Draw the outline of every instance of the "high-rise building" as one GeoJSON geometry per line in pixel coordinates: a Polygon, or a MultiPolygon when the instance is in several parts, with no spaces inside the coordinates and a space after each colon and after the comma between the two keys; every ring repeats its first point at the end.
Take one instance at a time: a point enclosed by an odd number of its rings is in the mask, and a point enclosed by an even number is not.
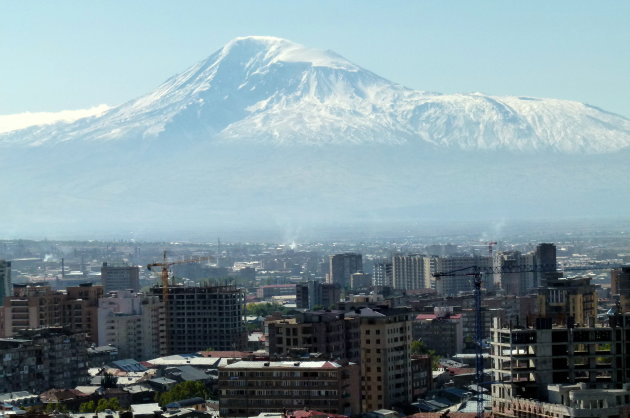
{"type": "Polygon", "coordinates": [[[619,269],[615,269],[611,274],[611,290],[614,295],[618,295],[619,297],[620,313],[630,313],[630,266],[625,266],[619,269]]]}
{"type": "Polygon", "coordinates": [[[0,310],[0,336],[11,337],[21,330],[55,326],[63,326],[75,333],[82,333],[87,334],[90,341],[97,343],[97,316],[98,300],[103,294],[103,286],[93,286],[89,283],[79,286],[67,287],[66,292],[54,291],[48,286],[15,286],[14,296],[5,298],[5,304],[0,310]]]}
{"type": "Polygon", "coordinates": [[[425,274],[424,262],[425,256],[421,255],[397,255],[392,257],[393,272],[392,287],[396,289],[411,290],[425,288],[425,283],[424,272],[425,274]]]}
{"type": "Polygon", "coordinates": [[[296,307],[302,309],[311,309],[321,308],[328,309],[339,302],[341,295],[341,286],[337,284],[324,283],[312,280],[305,283],[297,284],[295,288],[296,296],[296,307]]]}
{"type": "Polygon", "coordinates": [[[495,285],[499,285],[508,295],[522,296],[527,294],[535,288],[535,269],[533,268],[535,264],[535,253],[522,254],[520,251],[505,251],[497,253],[494,257],[495,285]]]}
{"type": "Polygon", "coordinates": [[[411,310],[407,308],[362,308],[347,313],[346,317],[359,319],[360,344],[361,350],[361,375],[362,411],[372,411],[380,409],[389,409],[396,404],[411,402],[412,388],[410,353],[410,346],[412,334],[411,325],[411,310]]]}
{"type": "Polygon", "coordinates": [[[140,289],[139,274],[139,266],[113,265],[108,265],[108,263],[104,262],[101,268],[101,279],[105,294],[115,290],[131,290],[137,293],[140,289]]]}
{"type": "MultiPolygon", "coordinates": [[[[232,285],[214,286],[207,285],[198,287],[180,286],[170,287],[167,308],[167,342],[169,354],[179,354],[190,353],[210,349],[222,351],[227,350],[244,350],[247,342],[247,334],[244,320],[245,294],[243,290],[232,285]]],[[[151,293],[162,298],[163,294],[161,285],[151,288],[151,293]]]]}
{"type": "Polygon", "coordinates": [[[161,356],[166,353],[166,333],[164,304],[157,295],[150,295],[136,294],[129,290],[114,291],[107,297],[99,299],[98,316],[98,338],[97,345],[102,346],[111,345],[117,347],[120,358],[132,358],[140,361],[161,356]]]}
{"type": "Polygon", "coordinates": [[[390,287],[392,286],[393,266],[391,261],[386,260],[382,260],[374,263],[373,268],[373,286],[385,286],[390,287]]]}
{"type": "Polygon", "coordinates": [[[552,243],[542,243],[537,246],[534,254],[535,258],[535,264],[534,287],[545,286],[546,284],[547,276],[551,275],[550,277],[552,278],[557,269],[556,246],[552,243]]]}
{"type": "Polygon", "coordinates": [[[547,286],[538,288],[537,304],[539,316],[550,318],[552,323],[572,326],[576,324],[583,326],[594,323],[597,315],[597,295],[595,286],[591,284],[591,277],[569,279],[565,278],[549,279],[545,280],[547,286]]]}
{"type": "MultiPolygon", "coordinates": [[[[492,330],[492,350],[491,354],[493,379],[492,389],[493,409],[500,416],[539,416],[537,415],[513,415],[511,409],[518,399],[532,399],[542,403],[550,400],[550,385],[573,385],[583,383],[590,389],[606,389],[621,388],[623,384],[630,381],[630,314],[610,316],[611,326],[553,326],[550,320],[546,318],[537,319],[535,327],[521,327],[515,328],[503,325],[495,318],[492,330]]],[[[582,416],[610,416],[591,412],[582,416]]]]}
{"type": "Polygon", "coordinates": [[[353,253],[345,253],[341,254],[337,254],[330,256],[329,263],[329,268],[328,283],[340,285],[343,289],[349,287],[350,281],[350,275],[357,272],[363,271],[362,256],[361,254],[353,253]]]}
{"type": "MultiPolygon", "coordinates": [[[[492,260],[489,256],[459,256],[455,257],[435,257],[435,272],[445,273],[457,271],[461,273],[473,272],[475,267],[483,271],[491,270],[493,265],[492,260]]],[[[456,296],[459,292],[468,293],[473,291],[473,282],[472,277],[458,275],[454,276],[443,276],[435,281],[435,287],[438,294],[444,296],[456,296]]],[[[487,274],[483,276],[483,288],[492,288],[492,275],[487,274]]]]}
{"type": "Polygon", "coordinates": [[[240,417],[257,416],[263,413],[284,413],[295,410],[304,409],[321,412],[325,414],[340,414],[348,416],[356,416],[360,414],[359,384],[360,380],[358,365],[329,361],[247,361],[241,360],[220,367],[218,383],[220,401],[219,405],[221,417],[240,417]]]}
{"type": "Polygon", "coordinates": [[[11,274],[11,262],[4,260],[0,260],[0,306],[2,306],[4,302],[5,297],[11,296],[13,291],[12,287],[11,274]]]}
{"type": "Polygon", "coordinates": [[[359,320],[347,318],[343,311],[316,311],[300,314],[293,318],[274,320],[266,322],[267,336],[270,356],[284,357],[296,352],[319,353],[326,359],[336,359],[359,362],[360,358],[359,345],[359,320]]]}

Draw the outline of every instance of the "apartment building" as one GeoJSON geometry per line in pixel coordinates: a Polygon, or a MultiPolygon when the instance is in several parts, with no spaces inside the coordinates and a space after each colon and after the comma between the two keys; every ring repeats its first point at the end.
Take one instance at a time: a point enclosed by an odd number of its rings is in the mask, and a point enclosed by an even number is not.
{"type": "Polygon", "coordinates": [[[14,286],[14,296],[6,297],[4,305],[0,310],[0,337],[11,337],[21,330],[57,326],[67,327],[71,332],[87,334],[89,340],[95,343],[97,342],[97,316],[98,300],[103,294],[103,286],[93,286],[89,283],[80,286],[68,287],[65,292],[52,290],[50,286],[34,286],[28,285],[14,286]]]}
{"type": "Polygon", "coordinates": [[[350,275],[357,272],[363,271],[362,256],[361,254],[353,253],[344,253],[340,254],[331,255],[329,259],[329,273],[327,282],[333,284],[337,284],[346,289],[350,283],[350,275]]]}
{"type": "Polygon", "coordinates": [[[392,286],[396,289],[411,290],[425,288],[425,271],[424,264],[425,256],[415,254],[417,255],[396,255],[392,257],[392,286]]]}
{"type": "MultiPolygon", "coordinates": [[[[182,286],[170,286],[167,310],[167,350],[169,354],[178,354],[191,353],[208,349],[219,350],[240,350],[245,349],[247,342],[247,336],[244,319],[245,296],[244,290],[231,285],[224,285],[218,286],[207,285],[198,287],[182,286]]],[[[151,294],[158,296],[162,300],[163,294],[161,285],[150,289],[151,294]]]]}
{"type": "Polygon", "coordinates": [[[12,262],[0,259],[0,306],[2,306],[4,302],[5,297],[12,295],[13,291],[11,277],[11,263],[12,262]]]}
{"type": "MultiPolygon", "coordinates": [[[[483,271],[488,271],[492,269],[493,265],[493,259],[487,256],[454,256],[452,257],[437,257],[433,260],[435,272],[445,273],[457,271],[461,274],[469,272],[473,273],[473,266],[483,271]],[[468,270],[464,269],[471,268],[468,270]]],[[[435,281],[435,288],[438,294],[442,296],[456,296],[461,293],[469,293],[473,291],[472,277],[458,275],[456,276],[443,276],[435,281]]],[[[486,274],[483,278],[483,287],[487,289],[494,287],[493,278],[491,274],[486,274]]]]}
{"type": "Polygon", "coordinates": [[[358,395],[360,378],[358,365],[327,361],[238,361],[219,368],[219,378],[218,382],[220,415],[224,417],[247,417],[256,416],[262,413],[283,413],[289,410],[304,409],[315,410],[330,414],[357,415],[362,411],[358,395]]]}
{"type": "Polygon", "coordinates": [[[507,404],[500,410],[493,411],[493,415],[501,417],[556,418],[586,418],[590,417],[605,418],[625,418],[630,417],[630,383],[625,383],[621,389],[589,389],[587,385],[583,383],[571,385],[548,385],[549,402],[542,402],[534,400],[518,398],[507,404]]]}
{"type": "Polygon", "coordinates": [[[444,356],[451,356],[463,352],[464,344],[463,321],[462,315],[453,311],[453,307],[435,307],[432,314],[418,314],[413,321],[412,330],[412,335],[414,340],[420,340],[424,342],[427,348],[435,350],[437,354],[444,356]]]}
{"type": "Polygon", "coordinates": [[[341,287],[339,284],[323,283],[318,281],[310,280],[309,282],[297,284],[295,288],[297,308],[306,309],[314,309],[317,307],[329,308],[340,301],[341,293],[341,287]]]}
{"type": "Polygon", "coordinates": [[[630,312],[630,266],[627,266],[611,271],[611,290],[612,294],[619,297],[620,309],[622,313],[630,312]]]}
{"type": "Polygon", "coordinates": [[[103,262],[101,269],[101,281],[104,288],[104,292],[108,293],[115,290],[131,290],[137,293],[140,289],[139,274],[139,266],[117,265],[112,265],[111,263],[103,262]]]}
{"type": "Polygon", "coordinates": [[[381,260],[374,263],[373,268],[373,286],[384,286],[391,287],[393,278],[393,266],[391,260],[381,260]]]}
{"type": "Polygon", "coordinates": [[[120,358],[132,358],[138,360],[144,360],[157,357],[166,354],[166,329],[164,304],[158,296],[138,294],[128,290],[122,291],[112,291],[108,297],[99,299],[98,314],[98,334],[97,345],[102,346],[110,345],[117,347],[120,358]]]}
{"type": "Polygon", "coordinates": [[[412,334],[411,326],[412,320],[411,310],[407,308],[361,308],[346,313],[346,317],[359,319],[361,374],[361,407],[363,411],[372,411],[384,408],[388,409],[397,404],[411,402],[412,386],[410,355],[410,346],[412,334]]]}
{"type": "Polygon", "coordinates": [[[556,278],[547,277],[545,281],[546,285],[538,289],[537,302],[538,308],[538,312],[541,317],[547,317],[551,318],[552,322],[559,325],[570,325],[574,324],[584,326],[595,321],[597,314],[597,295],[595,286],[591,284],[591,278],[587,277],[581,278],[566,278],[562,277],[556,278]]]}
{"type": "Polygon", "coordinates": [[[585,384],[587,389],[620,389],[624,383],[630,382],[630,314],[610,316],[610,326],[591,326],[587,327],[553,326],[550,319],[543,318],[536,321],[536,326],[527,328],[503,326],[496,318],[492,330],[492,372],[494,376],[492,385],[493,409],[499,414],[510,410],[510,404],[519,398],[531,399],[542,402],[548,402],[551,398],[548,386],[562,384],[585,384]]]}
{"type": "Polygon", "coordinates": [[[359,321],[355,318],[348,318],[343,311],[316,311],[300,314],[293,318],[269,321],[265,323],[270,356],[288,356],[295,352],[319,353],[326,359],[337,359],[358,362],[360,358],[359,341],[359,321]]]}
{"type": "Polygon", "coordinates": [[[19,391],[29,391],[33,393],[40,393],[51,388],[72,388],[87,382],[88,374],[88,344],[83,333],[75,333],[60,327],[52,327],[33,330],[21,331],[16,334],[15,338],[0,339],[0,393],[19,391]]]}

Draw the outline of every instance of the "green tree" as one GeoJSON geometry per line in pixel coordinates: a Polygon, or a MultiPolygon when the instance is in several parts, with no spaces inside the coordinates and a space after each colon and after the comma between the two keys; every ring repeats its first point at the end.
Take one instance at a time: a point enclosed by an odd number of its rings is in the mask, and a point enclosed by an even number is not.
{"type": "Polygon", "coordinates": [[[440,356],[438,356],[435,350],[429,349],[426,345],[422,340],[416,340],[411,342],[410,347],[410,352],[412,355],[416,355],[420,354],[429,355],[430,359],[431,359],[432,369],[435,370],[439,367],[439,360],[440,356]]]}
{"type": "Polygon", "coordinates": [[[97,406],[96,404],[95,412],[101,412],[108,409],[114,411],[118,411],[121,409],[120,404],[118,398],[113,397],[108,399],[103,398],[99,399],[97,406]]]}
{"type": "Polygon", "coordinates": [[[93,400],[83,403],[81,403],[79,407],[79,413],[95,412],[96,408],[95,404],[93,400]]]}
{"type": "Polygon", "coordinates": [[[117,386],[117,380],[115,376],[106,372],[105,371],[102,377],[101,384],[102,388],[116,388],[117,386]]]}
{"type": "Polygon", "coordinates": [[[170,403],[177,401],[195,397],[199,397],[205,400],[208,396],[207,391],[203,383],[198,381],[187,381],[175,385],[172,389],[163,393],[157,395],[156,399],[160,406],[164,406],[170,403]]]}
{"type": "Polygon", "coordinates": [[[265,317],[275,312],[287,313],[288,309],[282,305],[274,303],[251,303],[246,305],[245,313],[249,316],[258,316],[265,317]]]}

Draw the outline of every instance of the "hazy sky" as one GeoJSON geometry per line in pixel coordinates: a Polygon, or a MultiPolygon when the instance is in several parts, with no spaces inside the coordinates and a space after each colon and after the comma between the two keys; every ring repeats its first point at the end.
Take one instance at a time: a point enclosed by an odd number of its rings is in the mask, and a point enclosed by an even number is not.
{"type": "Polygon", "coordinates": [[[579,100],[630,118],[630,1],[595,1],[347,1],[157,1],[18,1],[0,0],[0,114],[78,109],[103,104],[116,105],[148,92],[170,76],[205,58],[232,38],[245,35],[272,35],[286,38],[311,47],[333,50],[359,65],[391,80],[412,88],[448,93],[477,91],[495,95],[521,95],[579,100]]]}

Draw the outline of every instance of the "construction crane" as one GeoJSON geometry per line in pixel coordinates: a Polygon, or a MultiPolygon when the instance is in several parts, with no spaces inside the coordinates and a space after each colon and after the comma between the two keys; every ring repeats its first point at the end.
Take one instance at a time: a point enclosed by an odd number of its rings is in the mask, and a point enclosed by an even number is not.
{"type": "Polygon", "coordinates": [[[190,263],[195,263],[212,260],[214,257],[202,257],[190,259],[174,261],[167,261],[167,252],[163,251],[163,262],[159,263],[152,263],[147,265],[147,269],[154,272],[154,268],[159,267],[161,272],[162,300],[164,304],[165,314],[165,340],[166,350],[170,355],[170,343],[169,328],[170,324],[169,305],[169,296],[170,290],[169,286],[174,286],[175,284],[175,279],[173,275],[170,285],[169,284],[169,269],[174,265],[190,263]]]}
{"type": "MultiPolygon", "coordinates": [[[[434,273],[433,275],[437,280],[443,277],[464,276],[473,277],[475,309],[475,334],[474,338],[475,348],[475,381],[479,393],[483,380],[484,369],[483,358],[483,329],[481,317],[481,296],[482,274],[479,268],[475,266],[471,266],[442,273],[434,273]],[[467,272],[467,270],[472,270],[467,272]]],[[[484,412],[483,395],[480,392],[477,400],[477,417],[482,418],[484,412]]]]}
{"type": "MultiPolygon", "coordinates": [[[[474,338],[475,348],[475,380],[479,392],[484,381],[483,346],[483,325],[481,317],[481,291],[483,280],[483,274],[509,273],[542,272],[553,272],[557,271],[557,265],[529,265],[515,266],[506,270],[501,267],[487,267],[482,269],[477,266],[470,266],[446,272],[437,272],[432,274],[437,280],[443,277],[473,277],[473,292],[475,304],[475,334],[474,338]]],[[[593,265],[585,265],[573,267],[569,266],[562,267],[566,271],[609,270],[623,267],[623,265],[615,264],[597,264],[593,265]]],[[[484,410],[483,398],[481,392],[477,399],[477,418],[483,418],[484,410]]],[[[494,243],[488,243],[490,251],[494,243]]]]}

